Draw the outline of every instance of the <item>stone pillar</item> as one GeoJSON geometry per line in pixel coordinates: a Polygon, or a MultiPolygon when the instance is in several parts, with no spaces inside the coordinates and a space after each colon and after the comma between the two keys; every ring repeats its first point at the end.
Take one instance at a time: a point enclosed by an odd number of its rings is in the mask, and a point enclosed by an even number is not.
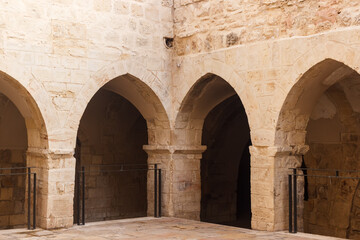
{"type": "MultiPolygon", "coordinates": [[[[158,164],[158,168],[162,168],[162,190],[161,194],[162,198],[162,216],[174,216],[172,202],[171,190],[172,176],[172,155],[168,146],[144,145],[143,148],[148,154],[148,165],[152,168],[154,164],[158,164]]],[[[147,200],[148,204],[147,213],[148,216],[154,216],[154,171],[148,171],[147,182],[147,200]]]]}
{"type": "Polygon", "coordinates": [[[200,164],[202,156],[202,153],[206,150],[206,146],[183,146],[179,147],[175,147],[173,151],[173,159],[174,163],[173,174],[173,191],[174,201],[173,199],[175,217],[177,217],[195,220],[200,220],[201,200],[201,172],[200,164]]]}
{"type": "MultiPolygon", "coordinates": [[[[200,162],[202,155],[206,148],[206,146],[191,147],[185,146],[161,146],[147,145],[143,148],[148,154],[148,164],[158,163],[161,168],[163,173],[162,178],[162,208],[164,216],[177,217],[198,220],[200,219],[201,184],[200,169],[200,162]]],[[[153,200],[153,178],[154,174],[150,170],[148,177],[148,215],[152,216],[154,203],[153,200]]]]}
{"type": "Polygon", "coordinates": [[[34,167],[32,171],[37,173],[37,223],[41,228],[50,229],[56,228],[69,227],[73,225],[73,202],[74,192],[75,170],[75,159],[73,156],[73,151],[65,151],[61,150],[53,151],[32,148],[27,150],[27,166],[34,167]]]}
{"type": "MultiPolygon", "coordinates": [[[[284,230],[288,229],[288,174],[292,172],[288,168],[300,167],[301,163],[301,155],[306,153],[309,147],[307,146],[264,147],[250,146],[251,158],[251,198],[252,220],[252,229],[260,230],[273,231],[284,230]]],[[[298,211],[301,217],[302,211],[302,190],[301,179],[299,179],[298,190],[299,207],[298,211]]],[[[299,230],[301,227],[301,222],[299,225],[299,230]]]]}

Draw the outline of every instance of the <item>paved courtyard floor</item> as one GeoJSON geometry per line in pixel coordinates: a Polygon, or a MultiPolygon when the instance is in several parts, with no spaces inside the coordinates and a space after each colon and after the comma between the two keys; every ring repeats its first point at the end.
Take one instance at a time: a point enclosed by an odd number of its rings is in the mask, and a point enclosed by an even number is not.
{"type": "Polygon", "coordinates": [[[123,240],[138,239],[150,240],[169,239],[203,240],[226,239],[243,239],[284,240],[290,239],[299,240],[315,240],[336,239],[322,236],[301,233],[295,234],[291,234],[284,232],[278,232],[274,233],[250,230],[214,224],[174,218],[162,218],[158,219],[148,217],[144,218],[140,218],[89,223],[84,226],[75,226],[69,229],[47,230],[40,230],[42,229],[32,230],[17,229],[9,230],[0,230],[0,240],[15,239],[53,239],[70,240],[74,239],[83,240],[100,240],[119,239],[123,240]]]}

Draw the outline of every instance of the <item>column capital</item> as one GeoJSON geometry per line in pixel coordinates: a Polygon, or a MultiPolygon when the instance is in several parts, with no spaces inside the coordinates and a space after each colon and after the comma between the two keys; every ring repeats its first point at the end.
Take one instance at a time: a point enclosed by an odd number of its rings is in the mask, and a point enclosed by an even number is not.
{"type": "Polygon", "coordinates": [[[74,153],[74,149],[50,149],[32,148],[28,148],[26,152],[27,155],[29,156],[40,157],[49,158],[49,157],[53,159],[67,157],[73,157],[74,153]]]}
{"type": "Polygon", "coordinates": [[[287,145],[288,146],[265,146],[267,147],[261,146],[250,146],[250,149],[251,155],[260,155],[273,157],[278,156],[298,156],[306,154],[309,150],[309,146],[307,145],[295,145],[291,146],[287,145]]]}
{"type": "Polygon", "coordinates": [[[206,150],[207,146],[203,145],[195,146],[175,146],[169,145],[171,146],[157,145],[144,145],[143,148],[143,150],[147,152],[149,154],[201,154],[206,150]]]}
{"type": "Polygon", "coordinates": [[[205,145],[200,145],[196,146],[173,146],[173,153],[176,154],[202,154],[207,148],[207,146],[205,145]]]}
{"type": "Polygon", "coordinates": [[[148,154],[171,154],[171,151],[170,146],[160,145],[143,145],[143,150],[148,154]]]}

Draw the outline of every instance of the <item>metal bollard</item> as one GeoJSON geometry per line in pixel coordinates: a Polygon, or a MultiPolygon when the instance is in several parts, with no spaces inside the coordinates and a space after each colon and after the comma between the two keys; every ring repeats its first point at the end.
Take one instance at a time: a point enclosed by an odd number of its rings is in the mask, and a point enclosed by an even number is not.
{"type": "Polygon", "coordinates": [[[154,164],[154,217],[158,217],[157,208],[157,164],[154,164]]]}

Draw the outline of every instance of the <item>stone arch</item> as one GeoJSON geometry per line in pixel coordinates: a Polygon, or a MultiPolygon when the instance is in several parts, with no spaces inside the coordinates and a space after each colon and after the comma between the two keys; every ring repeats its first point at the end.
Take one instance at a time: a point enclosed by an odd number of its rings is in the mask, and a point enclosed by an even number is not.
{"type": "Polygon", "coordinates": [[[311,67],[308,71],[306,71],[292,87],[283,103],[278,119],[276,127],[275,141],[275,145],[282,146],[303,146],[305,143],[306,128],[310,115],[315,103],[319,98],[330,86],[352,74],[356,71],[343,63],[335,60],[327,58],[311,67]]]}
{"type": "MultiPolygon", "coordinates": [[[[356,59],[355,50],[348,46],[330,40],[316,46],[310,50],[306,52],[292,63],[282,78],[281,98],[274,99],[274,104],[277,111],[274,123],[273,142],[275,148],[269,148],[269,157],[275,161],[274,178],[274,191],[280,193],[275,198],[274,204],[275,218],[275,229],[286,229],[287,211],[276,211],[287,204],[287,196],[283,186],[290,167],[300,167],[302,160],[301,156],[308,152],[309,148],[306,144],[306,131],[313,108],[323,93],[334,84],[354,74],[358,75],[359,66],[356,59]]],[[[300,208],[303,208],[303,202],[300,202],[300,208]]],[[[305,193],[299,192],[300,196],[305,193]]]]}
{"type": "MultiPolygon", "coordinates": [[[[157,73],[147,70],[146,67],[131,59],[115,62],[103,68],[93,75],[81,90],[74,102],[68,122],[72,132],[71,142],[75,147],[76,137],[80,137],[81,146],[78,148],[79,158],[76,163],[76,167],[85,166],[89,166],[94,162],[88,161],[95,153],[83,154],[81,147],[87,147],[99,146],[104,143],[88,143],[86,140],[88,132],[81,132],[81,128],[85,126],[86,121],[91,125],[90,119],[94,119],[94,115],[107,103],[109,99],[113,99],[118,110],[114,115],[118,122],[124,119],[124,124],[121,129],[114,129],[112,137],[113,141],[109,144],[110,148],[122,141],[126,138],[129,144],[125,144],[116,151],[115,150],[108,154],[111,150],[107,149],[103,151],[108,156],[113,156],[108,158],[101,154],[98,154],[98,164],[105,166],[110,164],[146,164],[159,163],[159,159],[152,159],[150,154],[146,155],[140,148],[168,146],[170,142],[170,126],[167,113],[163,103],[168,101],[168,96],[167,87],[159,78],[157,73]],[[139,127],[137,132],[132,131],[128,128],[130,124],[139,127]],[[100,105],[96,105],[100,100],[105,100],[100,105]],[[128,114],[129,119],[123,118],[124,114],[128,114]],[[132,141],[131,137],[136,138],[138,141],[132,141]],[[130,134],[132,136],[127,138],[126,134],[130,134]],[[131,157],[125,154],[133,154],[131,157]],[[80,123],[85,116],[84,122],[80,123]],[[140,133],[142,136],[135,135],[140,133]],[[144,146],[141,144],[149,144],[144,146]]],[[[153,184],[152,175],[143,171],[139,173],[139,175],[135,182],[140,185],[136,188],[139,192],[139,201],[131,202],[136,205],[141,201],[141,213],[144,209],[142,204],[144,200],[147,205],[149,216],[154,211],[151,211],[153,194],[151,194],[153,184]],[[149,196],[145,198],[141,195],[145,192],[149,196]],[[147,189],[146,185],[150,186],[148,192],[147,189]]],[[[112,186],[108,185],[103,187],[121,187],[124,181],[120,181],[112,186]]],[[[103,123],[107,120],[105,115],[98,121],[103,123]]],[[[113,190],[115,195],[120,191],[113,190]]],[[[95,221],[98,216],[92,216],[95,221]]],[[[133,207],[129,207],[130,212],[133,207]]],[[[88,137],[93,140],[94,137],[88,137]]]]}
{"type": "MultiPolygon", "coordinates": [[[[48,171],[50,163],[50,155],[57,150],[56,139],[53,135],[49,134],[49,129],[53,131],[58,125],[56,114],[48,97],[47,93],[42,86],[27,69],[16,63],[12,58],[1,57],[0,64],[0,91],[9,103],[5,107],[12,105],[18,114],[11,116],[8,120],[14,117],[15,126],[9,126],[10,129],[14,128],[21,128],[20,134],[14,137],[26,138],[26,140],[17,139],[21,144],[3,146],[2,151],[9,152],[11,161],[7,162],[6,158],[2,159],[2,167],[36,167],[31,171],[37,173],[38,181],[42,187],[37,189],[38,196],[37,213],[37,217],[38,221],[42,227],[47,227],[46,219],[48,212],[46,201],[47,201],[48,171]],[[22,125],[18,125],[21,121],[22,125]],[[53,152],[49,152],[50,148],[53,152]]],[[[22,175],[17,179],[10,179],[15,183],[18,188],[11,192],[17,192],[17,196],[12,199],[20,204],[25,198],[25,175],[21,181],[22,175]]],[[[17,220],[12,224],[25,224],[23,212],[26,206],[19,205],[17,211],[17,220]]],[[[11,202],[8,208],[11,211],[11,202]]]]}
{"type": "MultiPolygon", "coordinates": [[[[316,91],[318,96],[330,86],[345,77],[351,70],[359,72],[360,68],[355,54],[356,50],[349,46],[329,40],[322,44],[319,44],[312,48],[297,59],[294,62],[284,75],[282,83],[282,98],[278,97],[279,101],[274,101],[277,109],[279,109],[275,124],[274,145],[277,146],[286,144],[281,142],[281,139],[283,139],[281,127],[284,123],[283,123],[286,112],[295,104],[290,102],[295,100],[301,93],[304,84],[309,84],[307,78],[310,78],[318,71],[326,70],[322,73],[326,76],[327,72],[332,82],[327,83],[327,87],[319,91],[316,91]],[[327,70],[328,65],[331,69],[327,70]],[[328,72],[334,70],[334,71],[329,73],[328,72]]],[[[304,130],[306,127],[306,122],[304,126],[300,127],[304,130]]],[[[321,76],[317,76],[317,79],[321,79],[321,76]]],[[[314,79],[313,83],[317,83],[314,79]]]]}
{"type": "Polygon", "coordinates": [[[176,98],[174,103],[175,115],[173,126],[177,124],[179,114],[181,114],[181,108],[183,104],[185,104],[186,99],[192,89],[200,79],[207,75],[211,75],[217,76],[229,84],[240,98],[244,106],[248,119],[250,127],[255,127],[255,123],[256,111],[258,108],[256,98],[253,91],[249,88],[245,75],[238,72],[232,67],[225,63],[225,56],[222,56],[221,53],[214,53],[202,57],[196,60],[184,63],[179,73],[181,79],[185,78],[185,87],[181,88],[176,98]]]}
{"type": "Polygon", "coordinates": [[[132,60],[125,60],[123,61],[118,61],[104,67],[94,74],[85,85],[75,99],[67,124],[72,130],[71,144],[75,146],[77,132],[80,120],[87,105],[96,92],[101,88],[111,91],[121,95],[133,104],[143,116],[147,122],[149,138],[149,144],[166,145],[170,142],[170,126],[167,112],[163,103],[167,101],[168,93],[166,88],[156,74],[148,70],[141,64],[132,60]]]}
{"type": "Polygon", "coordinates": [[[246,110],[249,105],[249,100],[252,96],[247,94],[243,94],[246,101],[244,102],[234,87],[237,86],[238,92],[243,93],[243,83],[237,83],[241,82],[237,74],[228,72],[225,75],[229,77],[233,81],[227,81],[222,77],[214,73],[208,73],[200,76],[196,82],[191,87],[182,101],[175,119],[174,128],[174,135],[172,140],[179,145],[191,145],[196,146],[201,145],[201,137],[203,124],[206,116],[213,108],[226,99],[238,94],[244,106],[246,114],[246,110]]]}
{"type": "MultiPolygon", "coordinates": [[[[249,149],[250,139],[250,132],[247,115],[241,98],[232,85],[237,84],[238,90],[243,94],[243,84],[236,74],[232,72],[224,74],[232,79],[231,83],[212,72],[203,75],[194,83],[183,99],[175,119],[173,141],[175,151],[173,156],[175,165],[174,171],[180,171],[175,176],[182,174],[186,176],[174,180],[175,186],[185,184],[186,188],[176,188],[178,196],[193,194],[192,205],[197,206],[192,211],[180,213],[184,216],[210,222],[236,224],[244,214],[237,214],[237,200],[240,195],[249,197],[248,209],[249,214],[245,216],[245,226],[249,227],[251,218],[250,203],[250,165],[241,163],[246,161],[250,163],[250,155],[242,161],[242,155],[249,149]],[[249,174],[248,178],[239,182],[239,178],[246,170],[249,174]],[[224,192],[220,186],[226,182],[228,187],[224,192]],[[236,195],[239,189],[246,189],[241,194],[236,195]],[[234,151],[236,144],[239,151],[234,151]],[[242,188],[243,184],[249,187],[246,187],[242,188]],[[234,145],[228,143],[235,143],[234,145]],[[230,154],[223,154],[225,152],[230,154]]],[[[183,203],[180,198],[174,202],[183,203]]]]}
{"type": "MultiPolygon", "coordinates": [[[[20,64],[15,58],[5,55],[1,55],[0,57],[1,89],[4,89],[10,90],[7,97],[14,103],[26,120],[28,131],[35,132],[34,126],[42,128],[42,139],[38,136],[32,133],[28,135],[29,142],[29,150],[35,150],[35,148],[40,148],[59,149],[62,147],[58,145],[58,133],[56,129],[59,128],[59,119],[53,105],[49,96],[43,85],[39,82],[29,68],[20,64]]],[[[1,91],[6,95],[5,90],[1,91]]]]}
{"type": "MultiPolygon", "coordinates": [[[[35,100],[25,86],[24,86],[18,81],[14,78],[4,72],[0,72],[0,88],[2,93],[13,102],[25,120],[27,130],[28,150],[29,152],[47,149],[49,148],[47,128],[41,111],[38,104],[41,100],[37,101],[35,100]]],[[[28,89],[37,89],[31,87],[37,84],[33,81],[34,82],[29,84],[28,89]]]]}

